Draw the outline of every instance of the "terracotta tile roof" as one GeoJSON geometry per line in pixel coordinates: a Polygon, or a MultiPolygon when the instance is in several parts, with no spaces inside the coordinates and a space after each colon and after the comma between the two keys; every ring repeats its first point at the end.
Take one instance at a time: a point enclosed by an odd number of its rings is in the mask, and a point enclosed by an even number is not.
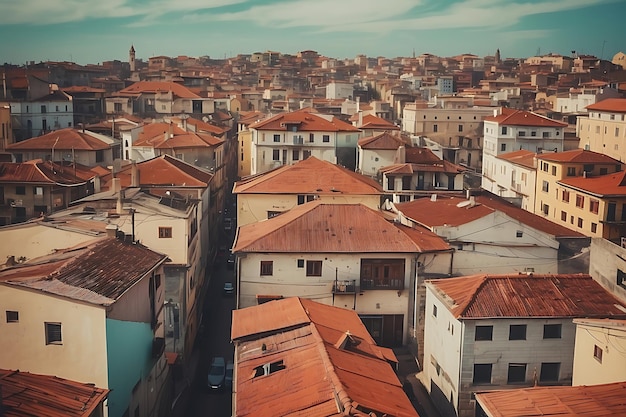
{"type": "Polygon", "coordinates": [[[199,120],[189,117],[186,121],[187,124],[195,127],[197,132],[201,133],[204,132],[219,136],[223,135],[228,129],[216,126],[212,124],[199,120]]]}
{"type": "Polygon", "coordinates": [[[456,318],[472,319],[483,318],[544,317],[591,317],[600,318],[605,317],[626,318],[626,306],[605,289],[588,274],[534,274],[528,275],[522,274],[496,275],[479,274],[468,276],[427,281],[427,286],[445,298],[448,307],[456,318]]]}
{"type": "Polygon", "coordinates": [[[592,417],[621,416],[626,415],[626,403],[623,396],[626,391],[626,382],[613,383],[588,386],[570,386],[536,387],[476,393],[476,400],[490,416],[501,417],[533,416],[552,417],[592,417]]]}
{"type": "Polygon", "coordinates": [[[420,172],[435,172],[459,174],[466,171],[467,169],[444,160],[440,160],[438,163],[426,164],[409,163],[401,164],[397,164],[380,168],[380,172],[388,175],[411,175],[420,172]]]}
{"type": "Polygon", "coordinates": [[[44,135],[24,140],[7,146],[7,150],[11,151],[44,150],[49,151],[54,147],[55,151],[60,151],[83,150],[92,151],[109,149],[110,145],[97,138],[92,132],[79,130],[72,128],[66,128],[54,131],[44,135]]]}
{"type": "Polygon", "coordinates": [[[331,116],[329,120],[323,116],[307,111],[304,111],[304,109],[288,113],[282,113],[272,117],[251,124],[249,127],[258,130],[287,131],[289,124],[293,124],[298,125],[298,132],[308,131],[337,132],[360,132],[360,130],[348,123],[342,121],[335,117],[331,116]]]}
{"type": "Polygon", "coordinates": [[[511,163],[527,167],[528,168],[536,168],[535,161],[536,153],[526,150],[521,150],[515,151],[499,155],[497,158],[511,162],[511,163]]]}
{"type": "Polygon", "coordinates": [[[240,227],[232,252],[273,252],[288,253],[303,252],[322,253],[326,252],[343,253],[415,253],[429,251],[445,251],[450,249],[443,239],[426,230],[416,232],[407,227],[397,225],[386,220],[382,214],[360,204],[323,204],[318,200],[294,207],[287,212],[273,218],[240,227]]]}
{"type": "Polygon", "coordinates": [[[502,114],[495,116],[489,116],[484,119],[486,121],[496,122],[500,125],[513,126],[523,126],[546,127],[567,127],[567,124],[542,116],[532,112],[502,108],[502,114]]]}
{"type": "Polygon", "coordinates": [[[244,178],[236,182],[233,190],[233,194],[306,194],[329,195],[378,195],[382,193],[382,188],[380,184],[372,179],[332,163],[314,157],[310,157],[292,165],[285,165],[265,173],[244,178]]]}
{"type": "Polygon", "coordinates": [[[610,98],[595,103],[590,105],[586,107],[587,110],[594,111],[612,112],[621,113],[626,113],[626,99],[622,98],[610,98]]]}
{"type": "Polygon", "coordinates": [[[591,177],[579,177],[561,180],[556,183],[593,195],[600,198],[617,197],[626,197],[626,171],[622,171],[611,174],[591,177]]]}
{"type": "Polygon", "coordinates": [[[364,129],[392,130],[400,130],[400,128],[387,120],[377,116],[371,114],[367,114],[362,117],[362,124],[357,128],[364,129]]]}
{"type": "Polygon", "coordinates": [[[38,159],[20,163],[0,163],[0,183],[16,183],[54,185],[58,184],[69,185],[78,185],[95,176],[95,173],[83,167],[77,167],[75,176],[73,167],[70,167],[38,159]]]}
{"type": "Polygon", "coordinates": [[[62,89],[65,92],[71,95],[73,94],[80,93],[106,93],[106,89],[87,87],[89,86],[69,86],[71,87],[66,87],[62,89]]]}
{"type": "Polygon", "coordinates": [[[522,209],[503,199],[487,192],[475,197],[476,206],[466,205],[458,208],[457,204],[467,201],[465,197],[443,196],[437,196],[435,202],[428,198],[423,198],[404,203],[396,204],[397,209],[403,212],[405,216],[429,228],[446,225],[451,226],[459,226],[483,217],[497,210],[526,225],[555,237],[584,237],[584,235],[522,209]]]}
{"type": "Polygon", "coordinates": [[[239,124],[248,125],[264,119],[268,116],[264,113],[259,111],[251,111],[249,112],[240,112],[240,117],[238,121],[239,124]]]}
{"type": "Polygon", "coordinates": [[[562,162],[586,164],[588,163],[611,164],[621,164],[621,162],[604,154],[589,150],[579,149],[552,153],[543,153],[537,155],[537,159],[556,162],[562,162]]]}
{"type": "Polygon", "coordinates": [[[237,345],[236,371],[237,415],[253,415],[261,417],[282,415],[331,416],[366,416],[369,410],[377,414],[402,417],[417,416],[390,364],[397,361],[391,350],[377,346],[358,316],[354,311],[321,304],[311,300],[296,298],[288,298],[233,311],[232,339],[237,345]],[[255,377],[256,369],[261,365],[281,361],[284,368],[263,376],[255,377]],[[340,406],[344,411],[337,411],[340,406]]]}
{"type": "Polygon", "coordinates": [[[430,149],[421,147],[410,147],[405,150],[405,162],[419,164],[432,164],[441,163],[442,161],[439,157],[434,154],[430,149]]]}
{"type": "Polygon", "coordinates": [[[5,417],[43,416],[50,417],[89,417],[108,396],[109,390],[96,387],[92,384],[78,382],[53,376],[36,374],[11,370],[0,369],[0,382],[1,408],[5,417]]]}
{"type": "Polygon", "coordinates": [[[125,95],[139,95],[143,93],[164,93],[171,92],[176,96],[182,98],[191,98],[198,99],[201,97],[192,92],[186,87],[178,83],[165,81],[139,81],[119,91],[118,94],[125,95]]]}
{"type": "Polygon", "coordinates": [[[358,144],[361,148],[366,149],[389,150],[396,150],[400,146],[406,146],[408,145],[401,137],[385,132],[384,133],[372,136],[363,137],[358,140],[358,144]]]}
{"type": "Polygon", "coordinates": [[[0,282],[10,285],[15,285],[90,303],[107,306],[112,304],[149,271],[166,261],[166,256],[152,251],[139,244],[127,244],[116,238],[100,238],[71,248],[59,250],[53,254],[31,260],[25,263],[0,271],[0,282]]]}
{"type": "MultiPolygon", "coordinates": [[[[168,155],[162,155],[136,164],[139,175],[139,186],[180,186],[206,188],[215,175],[211,173],[168,155]]],[[[132,164],[127,164],[116,175],[120,180],[122,187],[126,188],[131,186],[132,164]]],[[[102,177],[102,187],[111,189],[112,175],[110,172],[102,177]]]]}

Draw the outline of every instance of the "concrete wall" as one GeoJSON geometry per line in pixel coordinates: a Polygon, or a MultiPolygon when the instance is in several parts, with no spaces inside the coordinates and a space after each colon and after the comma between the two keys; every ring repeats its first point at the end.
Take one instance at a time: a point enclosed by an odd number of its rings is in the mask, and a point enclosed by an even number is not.
{"type": "Polygon", "coordinates": [[[626,381],[626,360],[624,360],[624,352],[626,352],[626,327],[621,323],[612,323],[608,322],[606,327],[601,323],[576,320],[577,325],[576,334],[576,341],[574,353],[573,376],[572,385],[592,385],[626,381]],[[596,345],[601,351],[601,358],[596,357],[595,350],[596,345]]]}

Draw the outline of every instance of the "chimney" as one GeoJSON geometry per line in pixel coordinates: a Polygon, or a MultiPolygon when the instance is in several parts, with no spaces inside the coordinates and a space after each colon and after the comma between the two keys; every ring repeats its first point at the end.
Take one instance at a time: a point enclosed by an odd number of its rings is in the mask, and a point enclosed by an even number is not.
{"type": "Polygon", "coordinates": [[[406,150],[404,146],[402,145],[400,146],[399,146],[396,153],[396,157],[394,162],[400,164],[406,163],[406,150]]]}
{"type": "Polygon", "coordinates": [[[111,190],[113,193],[119,193],[121,189],[121,185],[120,178],[116,177],[112,179],[112,183],[111,190]]]}
{"type": "Polygon", "coordinates": [[[358,111],[358,123],[357,127],[359,127],[360,128],[363,124],[363,115],[361,111],[358,111]]]}
{"type": "Polygon", "coordinates": [[[359,112],[360,112],[360,97],[356,97],[356,111],[359,112]]]}
{"type": "Polygon", "coordinates": [[[136,161],[132,160],[131,171],[131,187],[139,187],[140,183],[140,179],[139,181],[140,175],[139,170],[138,170],[136,161]]]}
{"type": "Polygon", "coordinates": [[[116,214],[121,215],[123,212],[123,207],[124,191],[122,190],[121,189],[118,193],[116,203],[116,214]]]}
{"type": "Polygon", "coordinates": [[[117,225],[112,224],[108,224],[105,229],[107,237],[110,237],[115,238],[117,233],[117,225]]]}
{"type": "Polygon", "coordinates": [[[173,123],[171,122],[169,123],[168,136],[169,138],[173,138],[174,136],[173,123]]]}

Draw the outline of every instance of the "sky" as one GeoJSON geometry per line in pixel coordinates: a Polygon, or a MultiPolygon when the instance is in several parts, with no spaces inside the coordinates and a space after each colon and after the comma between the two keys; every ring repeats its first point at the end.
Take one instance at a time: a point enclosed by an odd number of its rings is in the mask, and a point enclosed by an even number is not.
{"type": "Polygon", "coordinates": [[[128,61],[128,51],[133,44],[138,60],[160,55],[223,58],[271,50],[291,55],[304,50],[313,50],[324,56],[342,59],[362,54],[372,57],[406,57],[428,53],[446,57],[469,52],[478,56],[493,55],[499,48],[502,58],[522,58],[540,54],[588,54],[611,60],[615,52],[626,52],[626,1],[622,0],[19,0],[0,0],[0,63],[24,64],[31,61],[69,61],[81,64],[95,64],[112,60],[128,61]]]}

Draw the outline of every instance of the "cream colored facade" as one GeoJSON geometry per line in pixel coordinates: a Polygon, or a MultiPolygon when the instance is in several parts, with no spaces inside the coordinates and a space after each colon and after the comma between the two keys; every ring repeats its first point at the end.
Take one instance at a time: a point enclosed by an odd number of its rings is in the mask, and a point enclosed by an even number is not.
{"type": "Polygon", "coordinates": [[[574,355],[572,386],[593,385],[626,381],[626,320],[611,320],[575,319],[576,333],[574,355]]]}
{"type": "Polygon", "coordinates": [[[252,141],[252,133],[248,130],[240,130],[237,135],[238,150],[237,151],[237,173],[239,178],[242,178],[251,174],[252,141]]]}
{"type": "Polygon", "coordinates": [[[577,122],[576,131],[577,135],[580,139],[580,147],[607,155],[620,161],[626,162],[626,112],[617,112],[599,111],[595,110],[590,112],[588,116],[584,117],[578,117],[577,122]]]}
{"type": "Polygon", "coordinates": [[[395,161],[397,153],[397,149],[364,149],[359,146],[358,149],[358,172],[369,177],[376,178],[381,168],[387,166],[392,165],[395,161]]]}
{"type": "Polygon", "coordinates": [[[237,194],[237,226],[240,227],[244,225],[264,220],[286,211],[302,203],[313,200],[318,200],[327,204],[362,204],[374,210],[378,210],[380,207],[381,195],[365,195],[343,194],[336,195],[303,193],[301,194],[249,194],[243,193],[237,194]]]}
{"type": "Polygon", "coordinates": [[[583,176],[583,171],[587,171],[589,176],[596,176],[617,171],[615,164],[597,164],[566,163],[544,160],[539,155],[537,172],[534,213],[547,218],[553,222],[561,225],[590,237],[601,237],[608,238],[608,227],[605,223],[609,204],[613,203],[619,208],[625,207],[626,201],[626,195],[622,197],[601,198],[590,193],[558,183],[563,179],[583,176]]]}
{"type": "Polygon", "coordinates": [[[492,158],[493,165],[491,167],[491,181],[483,181],[482,185],[487,191],[511,201],[525,210],[533,212],[535,204],[536,178],[536,167],[532,167],[514,162],[505,158],[501,154],[501,157],[492,158]]]}
{"type": "Polygon", "coordinates": [[[414,103],[408,103],[403,109],[402,130],[411,134],[438,133],[442,134],[442,136],[449,135],[451,139],[440,143],[445,146],[457,146],[457,136],[475,134],[480,136],[482,132],[482,124],[484,117],[493,116],[495,108],[487,107],[469,107],[465,106],[458,108],[422,108],[414,103]]]}
{"type": "Polygon", "coordinates": [[[16,311],[19,316],[18,321],[9,323],[5,320],[0,320],[0,369],[18,369],[22,371],[52,375],[86,383],[92,383],[101,388],[109,388],[106,337],[106,308],[49,295],[29,289],[22,289],[14,285],[0,284],[0,304],[5,311],[16,311]],[[46,344],[45,323],[61,323],[62,344],[46,344]]]}

